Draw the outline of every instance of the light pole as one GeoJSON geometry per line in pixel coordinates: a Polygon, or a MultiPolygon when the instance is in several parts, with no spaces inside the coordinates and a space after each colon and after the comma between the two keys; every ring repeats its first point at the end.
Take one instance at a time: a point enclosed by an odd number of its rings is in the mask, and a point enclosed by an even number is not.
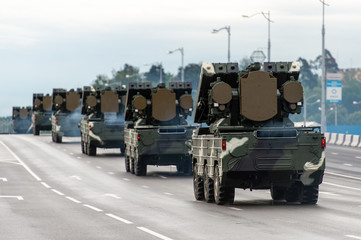
{"type": "Polygon", "coordinates": [[[179,51],[181,54],[181,81],[184,82],[184,48],[182,47],[177,49],[176,49],[172,51],[168,51],[168,54],[171,54],[177,51],[179,51]]]}
{"type": "Polygon", "coordinates": [[[227,54],[228,58],[228,62],[230,62],[230,34],[231,36],[230,30],[231,30],[230,26],[226,26],[224,27],[223,27],[219,29],[213,29],[211,33],[217,33],[222,30],[226,30],[228,33],[228,56],[227,54]]]}
{"type": "Polygon", "coordinates": [[[323,6],[322,19],[322,73],[321,86],[322,90],[321,111],[321,131],[325,132],[327,131],[326,126],[326,116],[325,111],[326,113],[325,100],[325,94],[326,96],[325,90],[326,92],[325,86],[326,76],[325,57],[325,30],[324,19],[325,5],[328,6],[330,6],[325,3],[325,0],[320,0],[323,6]]]}
{"type": "Polygon", "coordinates": [[[271,20],[270,15],[270,11],[266,12],[268,13],[264,12],[260,12],[250,15],[242,15],[242,17],[249,18],[250,18],[257,15],[262,14],[264,18],[268,21],[268,57],[267,55],[268,62],[270,62],[271,56],[271,48],[270,31],[270,23],[273,22],[271,23],[275,22],[271,20]]]}
{"type": "Polygon", "coordinates": [[[304,101],[304,110],[303,114],[304,122],[304,127],[306,127],[306,125],[307,119],[306,121],[307,115],[307,105],[309,105],[310,106],[320,102],[322,101],[319,99],[318,98],[315,102],[311,103],[308,104],[307,102],[310,97],[309,98],[305,98],[304,101]]]}

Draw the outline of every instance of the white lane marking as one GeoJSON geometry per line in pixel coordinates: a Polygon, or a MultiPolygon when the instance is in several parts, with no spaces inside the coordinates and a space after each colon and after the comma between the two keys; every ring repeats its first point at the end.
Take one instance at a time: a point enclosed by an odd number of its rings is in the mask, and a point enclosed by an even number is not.
{"type": "Polygon", "coordinates": [[[77,159],[82,159],[82,157],[77,157],[77,159]]]}
{"type": "Polygon", "coordinates": [[[342,188],[347,189],[361,191],[361,189],[359,188],[350,187],[336,184],[325,182],[323,182],[324,184],[333,186],[342,188]]]}
{"type": "Polygon", "coordinates": [[[326,172],[324,173],[328,174],[341,177],[352,179],[356,180],[360,180],[361,182],[361,178],[350,176],[340,174],[331,172],[326,172]]]}
{"type": "Polygon", "coordinates": [[[361,156],[357,156],[354,158],[361,159],[361,156]]]}
{"type": "Polygon", "coordinates": [[[70,155],[74,155],[74,153],[70,153],[70,155]]]}
{"type": "Polygon", "coordinates": [[[353,235],[345,235],[345,237],[352,238],[353,239],[357,239],[361,240],[361,237],[353,235]]]}
{"type": "Polygon", "coordinates": [[[98,212],[102,212],[103,210],[100,209],[93,206],[87,204],[83,204],[83,206],[84,206],[98,212]]]}
{"type": "Polygon", "coordinates": [[[4,163],[8,163],[18,165],[22,165],[20,163],[16,162],[14,162],[14,159],[10,159],[8,160],[1,160],[0,162],[4,163]]]}
{"type": "Polygon", "coordinates": [[[69,178],[71,178],[76,179],[80,181],[82,179],[78,176],[74,175],[73,176],[69,176],[69,178]]]}
{"type": "Polygon", "coordinates": [[[114,175],[114,172],[108,172],[108,174],[113,175],[114,175]]]}
{"type": "Polygon", "coordinates": [[[149,187],[150,186],[142,185],[142,187],[148,189],[149,187]]]}
{"type": "Polygon", "coordinates": [[[50,188],[51,188],[49,185],[44,182],[41,182],[41,183],[44,187],[49,189],[50,188]]]}
{"type": "Polygon", "coordinates": [[[108,193],[103,195],[106,196],[111,197],[117,199],[121,199],[121,197],[120,197],[115,194],[110,194],[108,193]]]}
{"type": "Polygon", "coordinates": [[[0,196],[0,198],[17,198],[19,200],[23,200],[25,199],[21,196],[0,196]]]}
{"type": "Polygon", "coordinates": [[[243,209],[238,208],[234,207],[230,207],[228,208],[234,210],[238,211],[242,211],[243,209]]]}
{"type": "Polygon", "coordinates": [[[102,169],[102,167],[100,166],[96,166],[97,169],[102,169]]]}
{"type": "Polygon", "coordinates": [[[173,196],[174,194],[166,192],[163,193],[166,195],[173,196]]]}
{"type": "Polygon", "coordinates": [[[8,181],[7,178],[0,178],[0,180],[4,181],[2,182],[7,182],[8,181]]]}
{"type": "Polygon", "coordinates": [[[126,224],[133,224],[133,222],[127,220],[119,217],[115,215],[111,214],[105,214],[108,216],[112,218],[122,222],[126,224]]]}
{"type": "Polygon", "coordinates": [[[352,164],[345,163],[342,165],[352,167],[352,164]]]}
{"type": "Polygon", "coordinates": [[[123,178],[124,181],[129,181],[129,179],[127,178],[123,178]]]}
{"type": "Polygon", "coordinates": [[[321,195],[322,194],[333,196],[339,196],[341,195],[329,192],[320,191],[321,195]]]}
{"type": "Polygon", "coordinates": [[[167,240],[172,240],[172,239],[167,237],[163,235],[153,231],[147,228],[143,227],[136,227],[140,230],[150,234],[160,239],[167,240]]]}
{"type": "Polygon", "coordinates": [[[158,176],[163,179],[167,179],[167,177],[160,175],[158,176]]]}
{"type": "Polygon", "coordinates": [[[41,181],[41,178],[36,175],[20,158],[4,143],[1,141],[0,140],[0,144],[2,144],[15,159],[20,162],[23,167],[38,181],[41,181]]]}
{"type": "Polygon", "coordinates": [[[332,155],[339,155],[339,153],[331,152],[332,155]]]}
{"type": "Polygon", "coordinates": [[[72,201],[76,203],[81,203],[81,202],[71,197],[69,197],[67,196],[66,198],[71,201],[72,201]]]}
{"type": "Polygon", "coordinates": [[[51,190],[61,196],[64,196],[64,194],[59,191],[55,190],[56,189],[51,189],[51,190]]]}

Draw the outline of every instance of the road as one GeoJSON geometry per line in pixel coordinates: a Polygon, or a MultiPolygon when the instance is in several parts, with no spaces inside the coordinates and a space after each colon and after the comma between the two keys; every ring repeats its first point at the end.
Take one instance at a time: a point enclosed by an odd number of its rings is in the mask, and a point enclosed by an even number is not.
{"type": "Polygon", "coordinates": [[[166,240],[171,239],[288,239],[361,239],[361,150],[349,147],[327,146],[327,171],[324,178],[324,182],[320,187],[320,195],[318,205],[311,206],[272,201],[268,191],[258,190],[253,191],[237,189],[234,205],[222,206],[196,201],[193,195],[192,177],[178,174],[175,167],[148,167],[148,175],[140,178],[124,171],[124,158],[120,157],[119,150],[113,149],[98,150],[98,156],[90,157],[80,153],[80,138],[63,138],[63,144],[52,143],[50,135],[33,136],[29,135],[0,135],[0,239],[160,239],[166,240]]]}

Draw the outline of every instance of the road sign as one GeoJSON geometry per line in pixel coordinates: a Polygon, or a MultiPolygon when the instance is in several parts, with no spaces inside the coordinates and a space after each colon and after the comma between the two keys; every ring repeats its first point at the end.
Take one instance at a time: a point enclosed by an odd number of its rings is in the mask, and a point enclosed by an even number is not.
{"type": "Polygon", "coordinates": [[[342,81],[335,81],[333,80],[329,81],[328,79],[327,84],[326,98],[328,103],[341,103],[342,101],[342,81]]]}

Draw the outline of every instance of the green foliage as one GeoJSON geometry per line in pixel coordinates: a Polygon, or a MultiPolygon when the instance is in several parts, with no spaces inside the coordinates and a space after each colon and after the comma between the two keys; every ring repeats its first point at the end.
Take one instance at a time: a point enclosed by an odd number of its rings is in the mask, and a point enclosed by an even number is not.
{"type": "Polygon", "coordinates": [[[144,73],[145,81],[148,82],[152,82],[154,86],[155,84],[156,86],[159,82],[160,84],[160,79],[162,76],[162,82],[165,83],[168,81],[167,76],[165,76],[165,74],[164,69],[162,65],[152,65],[148,72],[144,73]]]}
{"type": "Polygon", "coordinates": [[[106,86],[109,82],[109,78],[105,75],[97,75],[96,78],[91,85],[95,87],[101,87],[106,86]]]}
{"type": "Polygon", "coordinates": [[[112,71],[112,75],[113,75],[112,79],[110,81],[110,85],[124,85],[128,86],[128,83],[133,82],[138,82],[141,80],[141,76],[139,73],[139,69],[130,65],[126,64],[124,64],[124,67],[117,71],[115,70],[112,71]]]}

